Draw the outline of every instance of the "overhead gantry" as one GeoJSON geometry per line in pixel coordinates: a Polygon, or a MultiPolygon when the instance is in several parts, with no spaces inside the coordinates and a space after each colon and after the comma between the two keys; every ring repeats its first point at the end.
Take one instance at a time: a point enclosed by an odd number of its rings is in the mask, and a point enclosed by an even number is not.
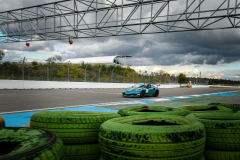
{"type": "Polygon", "coordinates": [[[64,0],[51,3],[18,9],[2,12],[0,12],[0,41],[4,43],[55,40],[102,37],[131,35],[161,33],[192,31],[221,29],[238,28],[240,25],[240,4],[239,0],[64,0]]]}

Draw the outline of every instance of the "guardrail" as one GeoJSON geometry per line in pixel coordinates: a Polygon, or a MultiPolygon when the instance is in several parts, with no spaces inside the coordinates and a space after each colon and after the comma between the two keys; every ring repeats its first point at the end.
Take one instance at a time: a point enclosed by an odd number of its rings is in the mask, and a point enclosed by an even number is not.
{"type": "MultiPolygon", "coordinates": [[[[46,81],[31,81],[23,80],[25,81],[19,80],[0,80],[0,89],[78,89],[103,88],[101,89],[106,88],[106,89],[113,88],[125,88],[130,87],[134,85],[133,83],[109,83],[89,82],[66,82],[46,81]]],[[[157,88],[178,88],[181,86],[178,84],[162,84],[157,88]]],[[[200,87],[208,87],[208,85],[193,85],[193,88],[200,87]]]]}

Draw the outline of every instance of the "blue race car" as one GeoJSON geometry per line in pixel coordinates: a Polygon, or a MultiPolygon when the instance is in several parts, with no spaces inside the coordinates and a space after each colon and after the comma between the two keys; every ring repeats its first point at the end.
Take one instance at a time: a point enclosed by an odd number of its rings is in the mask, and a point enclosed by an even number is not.
{"type": "Polygon", "coordinates": [[[122,97],[141,97],[141,98],[145,96],[152,95],[154,97],[158,97],[159,93],[159,91],[158,87],[148,83],[146,84],[142,83],[138,83],[140,84],[137,84],[129,88],[127,88],[123,91],[122,95],[124,96],[122,97]]]}

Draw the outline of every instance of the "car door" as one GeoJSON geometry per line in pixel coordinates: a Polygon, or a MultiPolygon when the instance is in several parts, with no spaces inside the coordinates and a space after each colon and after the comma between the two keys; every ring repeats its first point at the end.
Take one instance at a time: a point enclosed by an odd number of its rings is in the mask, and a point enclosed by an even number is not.
{"type": "Polygon", "coordinates": [[[145,96],[146,95],[152,94],[150,92],[152,91],[150,90],[151,86],[152,85],[148,84],[146,86],[145,96]]]}
{"type": "Polygon", "coordinates": [[[150,85],[149,92],[149,94],[154,94],[154,90],[153,85],[150,85]]]}

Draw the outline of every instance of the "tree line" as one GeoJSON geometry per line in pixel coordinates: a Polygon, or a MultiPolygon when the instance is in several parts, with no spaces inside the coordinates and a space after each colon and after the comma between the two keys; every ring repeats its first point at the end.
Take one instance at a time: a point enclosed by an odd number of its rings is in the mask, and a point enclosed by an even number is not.
{"type": "Polygon", "coordinates": [[[100,77],[102,82],[112,82],[110,81],[117,82],[122,82],[131,83],[133,82],[138,83],[142,82],[145,83],[149,82],[164,83],[169,83],[172,81],[171,76],[174,76],[166,72],[162,71],[149,73],[145,72],[140,72],[142,71],[137,72],[133,69],[129,67],[124,67],[117,65],[112,65],[108,66],[103,64],[94,64],[94,65],[82,62],[78,64],[63,63],[59,63],[52,61],[48,61],[44,63],[41,63],[34,61],[30,63],[25,63],[23,67],[22,62],[10,62],[6,61],[0,64],[0,79],[6,79],[23,80],[22,71],[24,67],[24,79],[27,80],[28,76],[33,77],[39,77],[40,81],[42,76],[44,80],[48,79],[45,77],[49,76],[50,80],[57,79],[65,80],[69,77],[71,81],[83,81],[85,77],[85,68],[86,70],[86,77],[87,81],[92,81],[90,80],[99,81],[99,70],[100,72],[100,77]]]}
{"type": "MultiPolygon", "coordinates": [[[[11,62],[7,61],[0,63],[0,79],[7,79],[22,80],[22,69],[24,68],[24,79],[26,80],[31,76],[30,80],[47,80],[47,75],[49,78],[49,80],[58,80],[62,81],[67,80],[68,76],[68,69],[69,71],[69,77],[70,81],[84,81],[85,75],[85,68],[86,70],[86,80],[95,82],[99,81],[99,69],[101,82],[119,82],[132,83],[134,80],[134,83],[145,83],[149,82],[154,83],[176,83],[174,82],[183,83],[187,83],[191,81],[196,84],[200,84],[207,81],[209,85],[240,85],[240,80],[236,81],[224,79],[204,78],[188,77],[184,74],[182,74],[186,77],[182,80],[181,74],[177,75],[171,75],[167,72],[163,71],[147,73],[145,70],[144,72],[140,71],[136,72],[135,70],[129,67],[125,67],[113,65],[107,66],[103,64],[88,64],[83,62],[78,64],[60,63],[55,62],[51,56],[52,60],[49,60],[44,63],[41,63],[34,61],[30,63],[26,63],[23,67],[21,62],[11,62]]],[[[60,60],[62,57],[55,57],[56,60],[60,60]]]]}

